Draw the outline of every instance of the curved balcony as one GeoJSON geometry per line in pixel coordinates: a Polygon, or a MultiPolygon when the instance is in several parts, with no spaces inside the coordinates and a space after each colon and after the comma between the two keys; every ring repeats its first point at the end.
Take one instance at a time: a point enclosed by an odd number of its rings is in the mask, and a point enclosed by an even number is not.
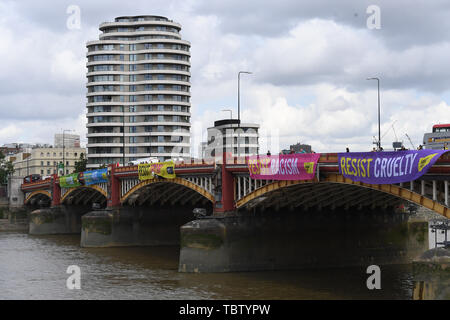
{"type": "Polygon", "coordinates": [[[155,31],[146,30],[142,31],[120,32],[119,31],[115,32],[109,32],[100,34],[99,37],[100,40],[105,37],[130,37],[147,36],[145,35],[152,36],[167,36],[174,37],[177,39],[181,39],[181,35],[179,33],[175,33],[166,31],[155,31]]]}

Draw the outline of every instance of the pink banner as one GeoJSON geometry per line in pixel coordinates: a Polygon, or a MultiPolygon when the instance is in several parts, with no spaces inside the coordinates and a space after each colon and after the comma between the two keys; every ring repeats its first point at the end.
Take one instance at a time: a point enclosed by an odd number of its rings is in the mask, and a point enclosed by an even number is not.
{"type": "Polygon", "coordinates": [[[251,179],[289,180],[309,180],[314,179],[317,165],[320,155],[316,153],[310,154],[300,154],[278,155],[269,156],[263,155],[249,157],[248,162],[248,167],[251,179]]]}

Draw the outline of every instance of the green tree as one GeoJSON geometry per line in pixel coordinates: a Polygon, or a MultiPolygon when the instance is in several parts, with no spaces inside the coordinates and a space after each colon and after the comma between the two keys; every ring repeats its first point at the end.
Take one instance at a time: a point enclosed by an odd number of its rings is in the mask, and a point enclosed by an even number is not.
{"type": "Polygon", "coordinates": [[[77,161],[75,162],[75,166],[74,173],[78,173],[81,172],[86,171],[87,160],[84,156],[84,153],[81,153],[80,156],[79,161],[77,161]]]}
{"type": "Polygon", "coordinates": [[[14,173],[14,168],[12,162],[8,161],[5,160],[5,156],[0,150],[0,184],[5,184],[7,183],[7,179],[9,175],[14,173]]]}

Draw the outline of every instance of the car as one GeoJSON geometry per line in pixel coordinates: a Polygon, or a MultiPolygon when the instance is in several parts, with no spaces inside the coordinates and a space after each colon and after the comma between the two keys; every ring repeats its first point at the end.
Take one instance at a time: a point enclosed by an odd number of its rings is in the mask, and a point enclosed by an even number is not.
{"type": "Polygon", "coordinates": [[[29,183],[37,181],[40,181],[41,179],[41,175],[37,174],[30,174],[32,175],[25,176],[23,180],[23,183],[29,183]]]}

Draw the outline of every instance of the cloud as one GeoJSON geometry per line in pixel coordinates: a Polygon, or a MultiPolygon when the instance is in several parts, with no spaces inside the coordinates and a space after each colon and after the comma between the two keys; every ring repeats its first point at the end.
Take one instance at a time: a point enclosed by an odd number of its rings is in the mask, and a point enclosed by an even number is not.
{"type": "Polygon", "coordinates": [[[0,23],[2,72],[0,76],[1,116],[9,130],[1,129],[0,142],[29,141],[52,143],[54,134],[64,129],[74,129],[81,134],[81,141],[86,143],[86,41],[98,39],[100,23],[125,15],[152,14],[166,16],[182,25],[182,38],[191,42],[192,121],[206,130],[216,119],[228,117],[221,109],[233,109],[233,116],[237,118],[237,73],[242,70],[253,71],[241,79],[242,120],[261,124],[261,132],[278,135],[281,149],[299,141],[312,144],[316,151],[339,151],[348,146],[353,150],[371,150],[373,137],[378,132],[376,83],[364,79],[376,76],[381,79],[382,133],[386,142],[395,140],[392,123],[399,139],[404,139],[407,132],[416,144],[420,143],[424,132],[437,122],[450,122],[447,95],[449,85],[450,25],[448,18],[450,4],[445,1],[378,1],[381,11],[381,30],[369,30],[366,26],[366,9],[373,1],[341,0],[338,7],[332,0],[320,0],[307,2],[294,0],[258,1],[160,1],[137,0],[131,4],[121,1],[78,1],[81,11],[81,30],[70,30],[66,28],[67,7],[75,3],[66,0],[57,2],[24,0],[20,1],[2,1],[0,23]]]}

